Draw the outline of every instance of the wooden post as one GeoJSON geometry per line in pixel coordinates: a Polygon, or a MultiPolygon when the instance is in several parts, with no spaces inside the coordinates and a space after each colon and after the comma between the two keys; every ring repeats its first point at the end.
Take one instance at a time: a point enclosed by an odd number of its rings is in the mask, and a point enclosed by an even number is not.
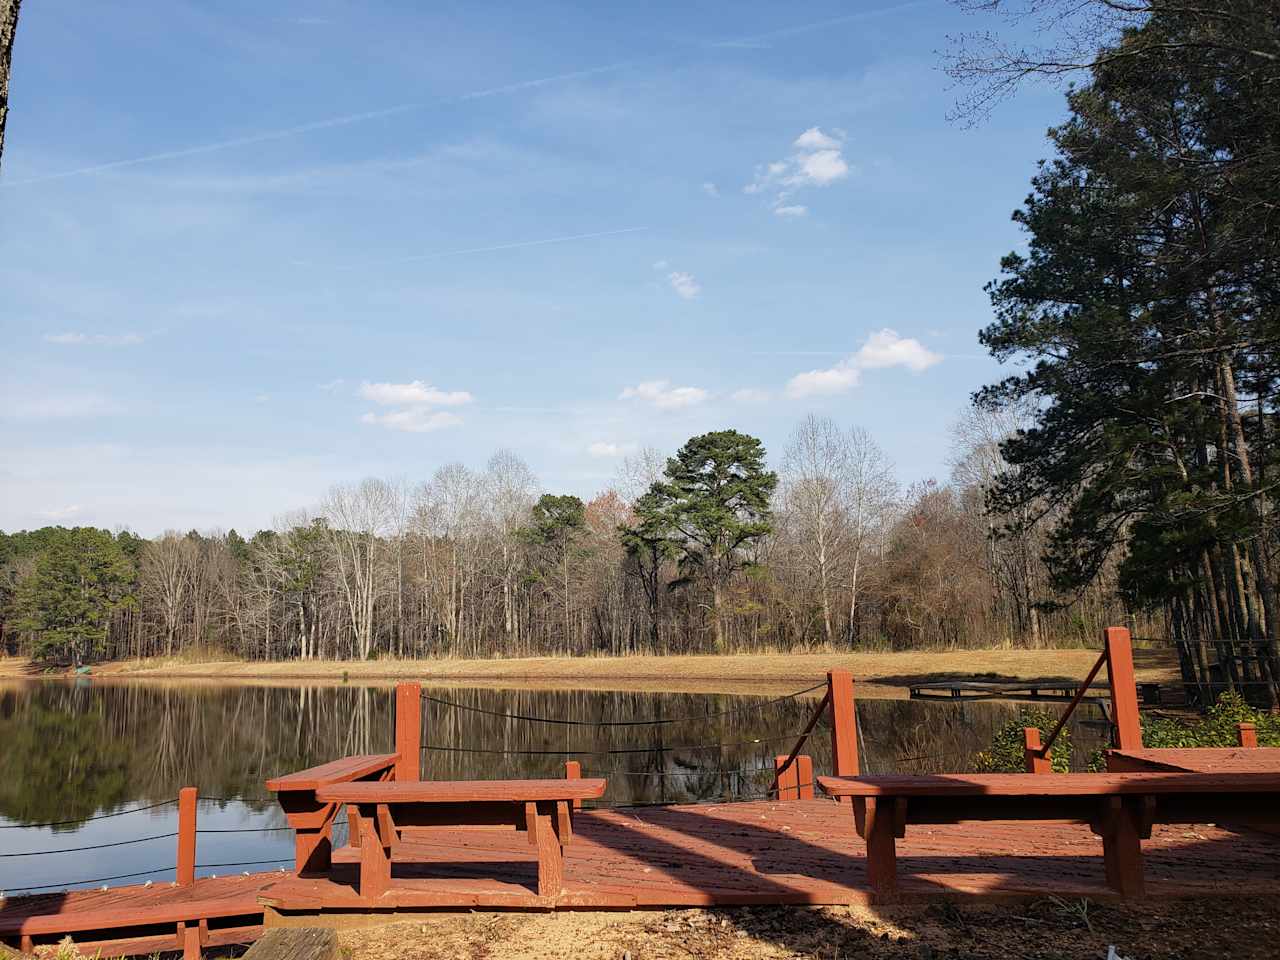
{"type": "Polygon", "coordinates": [[[811,757],[807,755],[798,755],[794,765],[797,772],[798,788],[798,798],[811,800],[815,798],[813,770],[811,757]]]}
{"type": "Polygon", "coordinates": [[[1249,722],[1239,722],[1236,726],[1238,745],[1243,748],[1254,748],[1258,747],[1256,729],[1256,724],[1249,722]]]}
{"type": "Polygon", "coordinates": [[[419,683],[399,683],[395,690],[395,745],[397,756],[394,779],[398,782],[421,780],[421,688],[419,683]]]}
{"type": "Polygon", "coordinates": [[[1041,736],[1038,728],[1028,727],[1024,729],[1024,761],[1026,773],[1035,774],[1048,774],[1052,772],[1051,760],[1048,754],[1042,751],[1041,736]]]}
{"type": "MultiPolygon", "coordinates": [[[[835,776],[858,776],[860,769],[859,764],[853,675],[848,671],[836,669],[827,673],[832,735],[833,772],[835,776]]],[[[839,802],[847,803],[850,799],[844,796],[839,802]]]]}
{"type": "MultiPolygon", "coordinates": [[[[579,761],[573,760],[569,760],[564,762],[565,774],[565,778],[573,780],[581,779],[581,765],[579,761]]],[[[574,809],[582,809],[582,799],[575,799],[573,802],[574,809]]]]}
{"type": "Polygon", "coordinates": [[[1142,749],[1142,737],[1139,717],[1130,632],[1127,628],[1110,627],[1103,630],[1117,748],[1122,749],[1142,749]]]}
{"type": "Polygon", "coordinates": [[[180,790],[178,799],[179,819],[177,844],[176,881],[181,886],[192,886],[195,880],[197,808],[198,790],[194,787],[185,787],[180,790]]]}
{"type": "Polygon", "coordinates": [[[777,800],[784,801],[799,799],[798,758],[784,771],[783,766],[789,758],[788,755],[775,756],[775,776],[778,782],[777,793],[777,800]]]}

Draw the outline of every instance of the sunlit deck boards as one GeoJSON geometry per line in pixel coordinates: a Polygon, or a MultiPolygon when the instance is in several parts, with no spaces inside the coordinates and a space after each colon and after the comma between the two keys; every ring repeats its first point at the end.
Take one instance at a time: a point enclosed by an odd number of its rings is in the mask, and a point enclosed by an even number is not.
{"type": "MultiPolygon", "coordinates": [[[[561,909],[762,904],[849,904],[869,901],[862,842],[853,834],[850,808],[825,800],[584,811],[576,817],[574,841],[566,847],[565,893],[554,901],[536,896],[536,855],[523,834],[482,829],[429,830],[415,834],[399,857],[432,860],[434,864],[396,864],[394,890],[378,909],[561,909]]],[[[1082,824],[984,823],[915,828],[898,844],[901,891],[906,898],[952,895],[994,899],[1044,895],[1110,897],[1103,872],[1101,841],[1082,824]]],[[[116,926],[83,939],[101,942],[112,936],[134,938],[132,950],[143,953],[174,934],[140,927],[161,917],[170,930],[181,912],[206,911],[212,938],[253,936],[262,918],[262,901],[287,914],[370,909],[348,886],[328,880],[299,880],[278,872],[198,881],[192,893],[165,884],[11,900],[0,911],[0,936],[15,944],[18,932],[38,932],[45,943],[104,914],[136,927],[116,926]]],[[[1241,889],[1264,890],[1280,881],[1280,838],[1207,826],[1156,827],[1145,847],[1149,896],[1232,895],[1241,889]]],[[[334,855],[338,864],[350,864],[353,852],[345,848],[334,855]]]]}
{"type": "Polygon", "coordinates": [[[1173,771],[1209,773],[1280,773],[1280,748],[1252,747],[1226,747],[1222,748],[1170,748],[1113,750],[1108,753],[1108,769],[1117,772],[1173,771]]]}
{"type": "MultiPolygon", "coordinates": [[[[527,844],[510,834],[481,831],[418,834],[399,854],[401,859],[436,862],[395,865],[396,888],[383,904],[400,909],[457,907],[651,907],[750,904],[841,904],[869,902],[871,894],[864,868],[863,843],[853,834],[850,809],[829,801],[761,802],[580,813],[573,843],[565,849],[565,894],[555,903],[534,896],[535,862],[527,844]]],[[[907,897],[954,894],[991,898],[1047,895],[1114,897],[1104,879],[1101,841],[1080,824],[987,823],[915,829],[899,845],[902,892],[907,897]]],[[[1254,834],[1237,834],[1216,827],[1159,827],[1145,844],[1151,896],[1223,893],[1226,885],[1267,883],[1280,879],[1280,842],[1254,834]]],[[[371,907],[342,882],[285,878],[264,891],[264,901],[282,910],[365,909],[371,907]]],[[[336,854],[338,863],[353,861],[352,850],[336,854]]]]}

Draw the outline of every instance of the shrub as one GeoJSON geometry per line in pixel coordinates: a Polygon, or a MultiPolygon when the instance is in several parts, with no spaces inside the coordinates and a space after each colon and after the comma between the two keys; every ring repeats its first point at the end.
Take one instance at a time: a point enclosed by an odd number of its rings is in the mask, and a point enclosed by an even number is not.
{"type": "MultiPolygon", "coordinates": [[[[1025,709],[998,729],[994,736],[989,750],[978,753],[975,758],[975,771],[983,773],[1008,773],[1025,772],[1023,729],[1029,727],[1035,727],[1040,731],[1042,743],[1046,741],[1049,734],[1056,725],[1059,718],[1047,712],[1031,709],[1025,709]]],[[[1055,742],[1051,751],[1051,767],[1054,772],[1061,773],[1070,772],[1072,749],[1069,729],[1064,728],[1055,742]]]]}
{"type": "Polygon", "coordinates": [[[1235,691],[1222,694],[1201,720],[1186,721],[1165,717],[1142,717],[1143,746],[1149,748],[1229,747],[1237,744],[1236,723],[1249,722],[1256,724],[1259,745],[1280,746],[1280,717],[1251,708],[1235,691]]]}

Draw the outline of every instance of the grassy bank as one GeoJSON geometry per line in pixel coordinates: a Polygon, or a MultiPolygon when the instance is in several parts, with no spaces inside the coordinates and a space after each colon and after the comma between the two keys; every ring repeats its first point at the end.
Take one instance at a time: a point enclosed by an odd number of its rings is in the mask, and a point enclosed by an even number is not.
{"type": "MultiPolygon", "coordinates": [[[[108,663],[93,667],[95,677],[262,682],[388,682],[404,678],[440,683],[615,689],[656,688],[685,692],[737,692],[749,690],[788,690],[822,681],[827,669],[842,668],[853,672],[866,696],[905,696],[908,684],[949,679],[1020,680],[1060,678],[1081,680],[1097,658],[1097,651],[1082,649],[1027,650],[1003,648],[986,650],[946,650],[852,653],[749,654],[725,656],[550,657],[522,659],[323,661],[149,660],[108,663]]],[[[1134,657],[1140,681],[1176,680],[1176,660],[1167,649],[1137,649],[1134,657]]],[[[39,676],[39,669],[28,661],[12,658],[0,660],[0,676],[39,676]]]]}

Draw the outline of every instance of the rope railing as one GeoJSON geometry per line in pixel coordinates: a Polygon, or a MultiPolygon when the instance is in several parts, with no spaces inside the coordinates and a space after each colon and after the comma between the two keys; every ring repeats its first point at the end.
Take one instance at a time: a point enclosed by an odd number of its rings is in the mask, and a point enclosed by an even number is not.
{"type": "Polygon", "coordinates": [[[48,850],[42,850],[0,854],[0,858],[7,858],[83,852],[124,846],[153,841],[177,838],[178,832],[164,834],[86,846],[48,850]]]}
{"type": "Polygon", "coordinates": [[[654,726],[716,719],[728,716],[759,711],[773,705],[800,697],[826,687],[824,682],[810,687],[748,706],[704,714],[669,718],[654,718],[639,720],[609,721],[579,720],[502,712],[460,703],[424,693],[420,694],[422,699],[455,709],[512,720],[560,725],[594,727],[623,727],[654,726]]]}
{"type": "Polygon", "coordinates": [[[177,799],[171,799],[140,807],[103,814],[92,815],[74,819],[27,824],[10,824],[0,825],[0,829],[36,829],[75,825],[79,825],[87,822],[108,819],[153,810],[158,808],[176,804],[177,799]]]}
{"type": "Polygon", "coordinates": [[[1083,683],[1078,688],[1075,695],[1059,719],[1057,724],[1039,749],[1038,754],[1042,757],[1047,757],[1051,748],[1058,737],[1067,724],[1074,711],[1082,700],[1096,677],[1106,663],[1108,658],[1107,652],[1104,648],[1083,683]]]}

